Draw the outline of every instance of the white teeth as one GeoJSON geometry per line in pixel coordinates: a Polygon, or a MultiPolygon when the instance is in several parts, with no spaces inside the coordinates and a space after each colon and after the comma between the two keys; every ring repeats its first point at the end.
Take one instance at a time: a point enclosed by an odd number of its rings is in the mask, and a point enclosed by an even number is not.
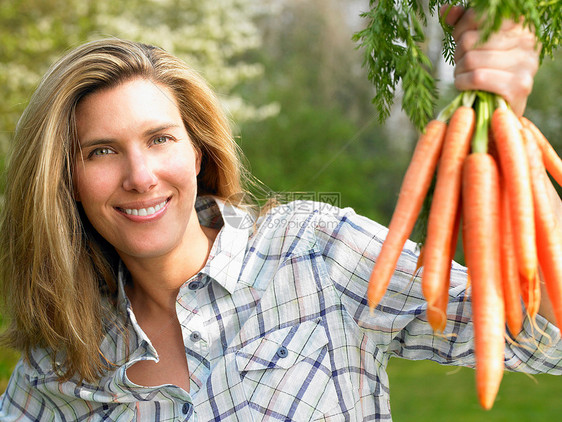
{"type": "Polygon", "coordinates": [[[151,215],[155,213],[161,209],[166,205],[167,201],[164,201],[159,204],[158,204],[153,207],[144,208],[136,209],[123,209],[124,212],[129,215],[140,216],[147,216],[151,215]]]}

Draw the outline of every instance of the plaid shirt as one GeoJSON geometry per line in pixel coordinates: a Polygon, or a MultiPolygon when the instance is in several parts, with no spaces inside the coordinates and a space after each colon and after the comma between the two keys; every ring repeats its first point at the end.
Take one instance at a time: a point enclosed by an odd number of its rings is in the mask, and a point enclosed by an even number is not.
{"type": "MultiPolygon", "coordinates": [[[[299,201],[275,208],[260,219],[257,229],[248,224],[248,215],[211,198],[198,198],[197,211],[201,224],[221,228],[205,268],[182,286],[177,297],[176,310],[182,331],[190,374],[190,392],[172,385],[144,387],[133,384],[126,376],[127,367],[143,359],[157,359],[156,349],[137,323],[123,288],[125,273],[121,271],[119,279],[119,305],[126,315],[125,328],[130,335],[109,325],[101,350],[107,358],[119,364],[98,382],[80,384],[74,379],[62,383],[57,381],[48,351],[35,350],[29,363],[19,362],[1,402],[0,419],[4,421],[95,421],[104,420],[127,421],[349,421],[390,420],[389,385],[386,369],[390,356],[433,360],[443,364],[474,366],[473,329],[470,317],[471,304],[464,291],[466,280],[464,267],[453,267],[446,335],[435,336],[427,322],[426,305],[421,293],[419,280],[413,275],[416,259],[412,242],[406,245],[387,293],[372,315],[365,299],[368,279],[387,229],[356,214],[350,209],[339,209],[324,204],[299,201]]],[[[505,366],[512,371],[562,373],[562,347],[559,330],[539,317],[545,335],[536,337],[537,343],[527,342],[532,330],[528,321],[517,339],[524,349],[506,343],[505,366]]]]}

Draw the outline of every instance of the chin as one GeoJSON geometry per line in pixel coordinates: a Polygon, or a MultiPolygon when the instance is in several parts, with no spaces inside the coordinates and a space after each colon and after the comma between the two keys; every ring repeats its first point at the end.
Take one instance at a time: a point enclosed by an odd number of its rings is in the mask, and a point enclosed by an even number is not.
{"type": "Polygon", "coordinates": [[[126,247],[121,249],[117,249],[120,256],[127,257],[139,260],[140,259],[152,259],[162,257],[169,254],[174,249],[170,247],[150,245],[151,246],[141,247],[138,246],[134,247],[126,247]]]}

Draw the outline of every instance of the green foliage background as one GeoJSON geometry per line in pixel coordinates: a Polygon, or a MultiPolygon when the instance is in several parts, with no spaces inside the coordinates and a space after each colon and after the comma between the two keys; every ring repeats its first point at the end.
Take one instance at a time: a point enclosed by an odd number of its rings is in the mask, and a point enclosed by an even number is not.
{"type": "MultiPolygon", "coordinates": [[[[380,126],[371,100],[373,93],[361,56],[351,38],[357,27],[347,23],[350,3],[358,4],[357,13],[367,8],[367,1],[325,0],[219,0],[212,2],[168,0],[145,0],[81,2],[77,0],[13,0],[0,2],[0,166],[4,167],[5,157],[16,122],[41,75],[52,61],[69,48],[86,40],[113,35],[130,37],[163,45],[197,66],[219,91],[236,122],[235,130],[253,173],[268,189],[277,192],[334,192],[340,195],[340,203],[384,224],[389,222],[401,180],[411,154],[416,136],[408,122],[395,111],[385,126],[380,126]],[[128,22],[126,29],[119,27],[124,20],[128,22]]],[[[389,367],[393,416],[396,421],[418,420],[449,421],[453,413],[458,421],[504,421],[557,420],[562,410],[560,377],[543,375],[532,378],[522,374],[506,374],[494,409],[486,413],[479,409],[474,389],[473,371],[465,368],[458,370],[428,362],[412,362],[392,358],[389,367]]],[[[562,150],[560,119],[562,89],[558,80],[562,70],[562,58],[558,53],[555,60],[545,59],[537,77],[526,115],[539,126],[558,151],[562,150]]],[[[0,392],[4,389],[19,354],[0,349],[0,392]]],[[[441,105],[453,96],[451,88],[442,84],[441,105]]]]}

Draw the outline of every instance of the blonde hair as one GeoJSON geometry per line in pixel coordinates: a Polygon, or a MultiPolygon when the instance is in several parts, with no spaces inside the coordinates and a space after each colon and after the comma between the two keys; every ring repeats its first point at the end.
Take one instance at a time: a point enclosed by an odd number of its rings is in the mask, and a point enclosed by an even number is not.
{"type": "Polygon", "coordinates": [[[109,367],[99,348],[103,333],[103,296],[115,293],[115,277],[111,260],[111,250],[80,212],[73,195],[72,170],[76,145],[75,109],[80,100],[92,92],[109,88],[134,77],[141,77],[169,87],[175,96],[186,128],[194,144],[202,153],[202,168],[198,178],[198,195],[211,194],[225,199],[243,191],[243,181],[247,175],[240,160],[241,154],[232,136],[229,124],[214,93],[200,76],[182,61],[159,48],[138,43],[115,39],[106,39],[85,44],[72,51],[52,66],[44,77],[17,125],[7,176],[7,185],[0,224],[0,272],[4,303],[4,315],[9,317],[9,325],[2,338],[5,343],[21,351],[27,358],[34,347],[46,347],[52,352],[53,364],[61,379],[67,379],[75,373],[89,381],[99,378],[109,367]]]}

